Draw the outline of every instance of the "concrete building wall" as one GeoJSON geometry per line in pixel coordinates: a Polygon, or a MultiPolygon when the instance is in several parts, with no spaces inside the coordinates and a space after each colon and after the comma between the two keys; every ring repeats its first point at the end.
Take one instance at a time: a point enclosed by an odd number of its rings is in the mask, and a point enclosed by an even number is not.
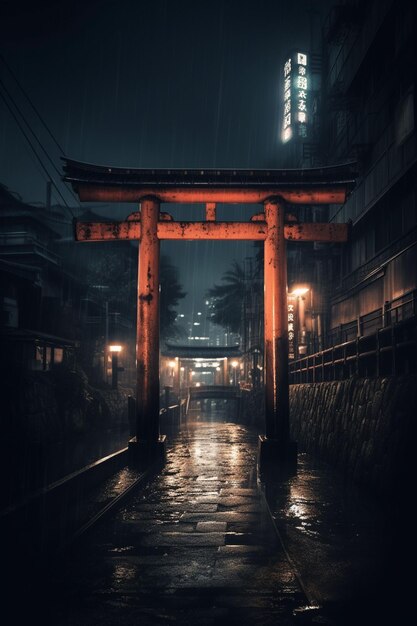
{"type": "Polygon", "coordinates": [[[359,175],[356,187],[344,205],[330,207],[329,217],[331,221],[352,223],[350,241],[342,247],[339,263],[334,265],[332,285],[329,301],[329,326],[332,344],[335,329],[365,316],[417,289],[416,243],[417,207],[416,183],[417,161],[417,135],[415,123],[415,97],[416,71],[410,59],[414,57],[414,45],[416,30],[416,9],[403,0],[397,2],[369,0],[359,10],[355,0],[349,0],[332,9],[326,22],[323,54],[328,63],[324,82],[326,95],[323,115],[325,120],[327,144],[325,151],[337,161],[357,159],[359,175]]]}

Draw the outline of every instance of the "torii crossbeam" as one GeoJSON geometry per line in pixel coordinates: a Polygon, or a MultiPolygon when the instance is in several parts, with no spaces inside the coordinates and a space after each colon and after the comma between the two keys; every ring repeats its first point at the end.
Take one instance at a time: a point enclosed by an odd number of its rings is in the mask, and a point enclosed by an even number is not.
{"type": "Polygon", "coordinates": [[[289,434],[289,410],[286,240],[299,241],[344,242],[348,236],[347,224],[321,223],[303,224],[285,213],[286,204],[315,204],[344,203],[348,192],[354,185],[355,175],[351,164],[327,168],[296,170],[162,170],[117,168],[91,165],[65,159],[64,180],[72,184],[81,201],[138,202],[141,209],[122,222],[76,223],[76,241],[92,241],[139,240],[139,256],[136,353],[137,357],[137,422],[136,443],[142,455],[148,459],[161,447],[159,428],[159,240],[201,240],[205,239],[264,240],[264,319],[266,436],[261,438],[260,453],[261,469],[272,461],[282,466],[293,462],[293,449],[289,434]],[[263,212],[256,215],[248,222],[216,222],[216,203],[263,203],[263,212]],[[207,220],[200,222],[175,222],[169,214],[160,212],[160,203],[191,203],[205,203],[207,220]]]}

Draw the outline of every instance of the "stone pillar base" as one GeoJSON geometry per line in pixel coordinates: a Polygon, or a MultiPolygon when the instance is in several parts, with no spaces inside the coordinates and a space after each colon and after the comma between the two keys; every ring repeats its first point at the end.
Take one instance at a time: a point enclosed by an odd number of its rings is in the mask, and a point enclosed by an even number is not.
{"type": "Polygon", "coordinates": [[[157,441],[151,442],[144,440],[137,441],[136,437],[129,440],[128,447],[128,454],[129,464],[140,469],[146,469],[154,465],[163,466],[166,462],[166,435],[161,435],[157,441]]]}
{"type": "Polygon", "coordinates": [[[296,475],[297,471],[297,443],[293,441],[282,442],[274,439],[269,439],[264,436],[259,436],[258,447],[258,471],[261,476],[283,479],[296,475]]]}

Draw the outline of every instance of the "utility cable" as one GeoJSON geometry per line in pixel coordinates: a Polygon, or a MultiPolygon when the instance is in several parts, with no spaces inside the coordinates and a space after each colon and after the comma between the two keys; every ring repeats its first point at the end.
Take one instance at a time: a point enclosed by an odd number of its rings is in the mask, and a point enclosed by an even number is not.
{"type": "Polygon", "coordinates": [[[57,175],[60,177],[61,173],[56,166],[53,160],[50,156],[48,152],[33,130],[20,109],[10,92],[7,88],[2,80],[0,78],[0,84],[9,99],[10,100],[29,130],[39,146],[51,164],[57,175]]]}
{"type": "Polygon", "coordinates": [[[73,212],[71,208],[67,203],[64,197],[58,188],[54,179],[49,172],[45,166],[42,160],[37,152],[33,143],[23,127],[20,122],[17,116],[2,92],[0,90],[0,96],[19,128],[29,145],[31,149],[46,175],[49,181],[54,184],[54,187],[64,203],[66,207],[70,212],[73,218],[75,217],[73,212]]]}
{"type": "Polygon", "coordinates": [[[3,63],[27,100],[40,121],[46,130],[60,152],[63,156],[65,153],[63,149],[56,139],[49,127],[44,120],[38,110],[29,96],[21,84],[16,75],[6,61],[3,55],[0,52],[0,59],[3,63]]]}
{"type": "MultiPolygon", "coordinates": [[[[3,55],[0,54],[0,59],[7,69],[33,110],[43,126],[62,155],[66,155],[62,147],[59,143],[41,115],[39,111],[21,84],[16,75],[6,61],[3,55]]],[[[33,135],[51,163],[60,179],[61,177],[61,172],[56,167],[53,161],[41,143],[25,118],[25,117],[10,93],[7,89],[3,81],[0,80],[0,82],[3,88],[22,118],[30,129],[33,135]]],[[[78,204],[81,207],[79,200],[69,187],[68,191],[78,204]]]]}
{"type": "MultiPolygon", "coordinates": [[[[49,181],[53,183],[54,187],[74,219],[75,216],[71,208],[58,188],[56,183],[37,152],[33,143],[21,123],[18,117],[10,104],[4,94],[0,90],[0,96],[19,128],[32,150],[36,158],[47,176],[49,181]]],[[[25,119],[26,126],[28,126],[32,134],[52,164],[55,170],[60,177],[60,172],[59,172],[39,140],[30,128],[25,119]]],[[[0,84],[18,111],[20,115],[24,118],[5,87],[3,82],[0,79],[0,84]]]]}

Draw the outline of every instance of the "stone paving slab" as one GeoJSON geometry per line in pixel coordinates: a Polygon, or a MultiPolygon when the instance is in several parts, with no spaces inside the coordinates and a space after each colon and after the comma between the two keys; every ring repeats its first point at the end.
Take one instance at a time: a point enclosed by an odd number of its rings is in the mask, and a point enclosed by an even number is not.
{"type": "Polygon", "coordinates": [[[208,522],[197,522],[195,530],[198,532],[220,532],[224,534],[226,532],[227,524],[226,522],[206,521],[208,522]]]}
{"type": "Polygon", "coordinates": [[[226,510],[213,512],[209,515],[203,512],[190,513],[186,512],[181,515],[181,521],[186,522],[214,521],[223,522],[241,522],[243,523],[258,522],[262,514],[258,509],[250,513],[245,513],[234,510],[226,510]]]}
{"type": "Polygon", "coordinates": [[[50,611],[50,623],[56,626],[131,624],[146,626],[165,624],[209,626],[228,624],[271,626],[293,624],[293,610],[306,603],[293,572],[276,540],[276,535],[256,482],[257,437],[242,426],[231,423],[196,421],[187,425],[170,446],[166,468],[142,492],[135,495],[127,505],[92,534],[90,543],[81,554],[74,554],[67,564],[66,572],[57,577],[55,588],[56,603],[50,611]]]}

